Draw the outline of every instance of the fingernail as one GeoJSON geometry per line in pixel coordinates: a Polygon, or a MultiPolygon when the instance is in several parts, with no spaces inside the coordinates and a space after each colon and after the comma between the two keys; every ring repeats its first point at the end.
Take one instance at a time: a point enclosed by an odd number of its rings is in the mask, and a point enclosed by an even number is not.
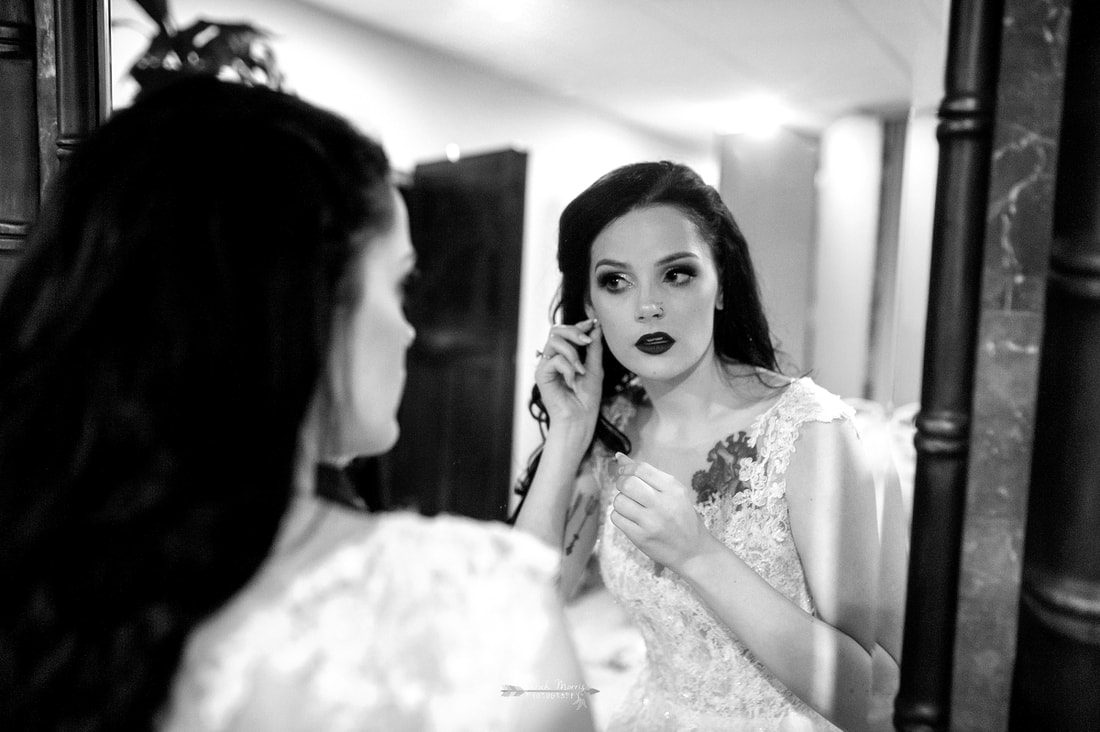
{"type": "Polygon", "coordinates": [[[585,345],[589,344],[593,341],[592,340],[589,336],[585,335],[581,335],[580,339],[582,343],[587,344],[585,345]]]}
{"type": "Polygon", "coordinates": [[[617,471],[619,475],[625,475],[631,463],[630,458],[621,452],[615,452],[615,458],[619,466],[617,471]]]}
{"type": "Polygon", "coordinates": [[[576,369],[579,373],[583,375],[587,373],[584,367],[581,363],[575,361],[574,365],[576,369]]]}

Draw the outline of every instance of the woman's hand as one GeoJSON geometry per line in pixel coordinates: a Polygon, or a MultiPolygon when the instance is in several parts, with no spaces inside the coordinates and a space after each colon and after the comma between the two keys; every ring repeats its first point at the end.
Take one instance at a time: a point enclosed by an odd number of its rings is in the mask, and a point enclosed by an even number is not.
{"type": "Polygon", "coordinates": [[[515,526],[530,533],[553,547],[560,547],[563,553],[559,586],[566,600],[581,576],[595,542],[599,490],[592,472],[580,470],[580,465],[592,441],[600,406],[603,376],[602,359],[602,334],[596,320],[590,319],[571,325],[554,325],[539,356],[534,378],[550,424],[535,473],[530,482],[523,506],[515,520],[515,526]],[[579,357],[582,348],[586,349],[584,361],[579,357]]]}
{"type": "Polygon", "coordinates": [[[617,481],[618,492],[612,502],[613,510],[609,518],[639,549],[657,563],[678,572],[686,561],[702,552],[713,538],[696,509],[694,492],[669,475],[644,462],[636,462],[621,453],[615,453],[620,467],[620,476],[617,481]]]}
{"type": "Polygon", "coordinates": [[[571,325],[560,324],[552,327],[546,343],[541,352],[535,374],[535,380],[550,419],[551,430],[558,428],[573,429],[585,437],[583,444],[586,450],[593,433],[600,406],[603,376],[602,359],[602,335],[598,321],[593,318],[571,325]],[[581,359],[579,350],[582,346],[587,348],[585,359],[581,359]]]}

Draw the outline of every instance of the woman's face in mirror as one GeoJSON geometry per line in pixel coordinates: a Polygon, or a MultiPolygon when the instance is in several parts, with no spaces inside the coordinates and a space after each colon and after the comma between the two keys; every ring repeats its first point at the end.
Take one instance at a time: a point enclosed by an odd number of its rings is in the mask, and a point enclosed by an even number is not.
{"type": "Polygon", "coordinates": [[[623,366],[643,378],[672,379],[688,372],[713,352],[714,311],[719,304],[719,279],[711,251],[693,222],[674,206],[657,205],[631,211],[609,224],[593,241],[589,285],[592,314],[601,321],[608,346],[623,366]]]}
{"type": "Polygon", "coordinates": [[[338,451],[341,457],[379,455],[391,449],[399,436],[397,413],[404,390],[406,353],[416,334],[404,314],[404,291],[407,280],[415,268],[416,256],[410,237],[407,210],[399,194],[393,190],[394,220],[389,230],[373,235],[357,265],[360,293],[356,306],[343,323],[345,330],[334,340],[341,351],[334,360],[334,369],[346,371],[335,375],[335,404],[340,440],[338,451]]]}

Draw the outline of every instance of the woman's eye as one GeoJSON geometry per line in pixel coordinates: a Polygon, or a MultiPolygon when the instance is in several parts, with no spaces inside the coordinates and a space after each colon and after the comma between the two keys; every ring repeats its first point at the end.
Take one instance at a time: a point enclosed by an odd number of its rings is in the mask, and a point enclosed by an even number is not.
{"type": "Polygon", "coordinates": [[[665,276],[666,281],[674,285],[683,285],[688,283],[696,277],[696,273],[692,270],[687,268],[675,268],[668,270],[665,276]]]}
{"type": "Polygon", "coordinates": [[[597,283],[600,288],[612,292],[617,292],[626,288],[629,284],[625,277],[620,274],[614,273],[601,274],[597,279],[597,283]]]}

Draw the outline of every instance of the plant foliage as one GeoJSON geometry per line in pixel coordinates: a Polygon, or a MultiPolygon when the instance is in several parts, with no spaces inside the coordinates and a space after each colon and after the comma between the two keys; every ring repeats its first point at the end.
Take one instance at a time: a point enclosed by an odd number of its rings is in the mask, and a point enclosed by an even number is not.
{"type": "Polygon", "coordinates": [[[284,78],[278,67],[269,42],[270,33],[249,23],[230,23],[199,19],[187,28],[177,29],[172,21],[167,0],[134,0],[157,25],[159,29],[146,50],[129,71],[140,88],[139,95],[150,92],[184,76],[208,75],[252,85],[261,85],[276,89],[283,88],[284,78]]]}

